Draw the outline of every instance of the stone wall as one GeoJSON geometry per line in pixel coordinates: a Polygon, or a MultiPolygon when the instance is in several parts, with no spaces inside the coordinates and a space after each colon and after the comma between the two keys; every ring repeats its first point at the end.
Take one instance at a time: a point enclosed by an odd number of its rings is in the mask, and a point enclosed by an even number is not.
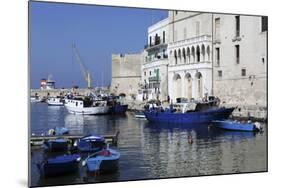
{"type": "Polygon", "coordinates": [[[94,90],[82,88],[80,90],[79,88],[74,90],[72,89],[44,89],[46,90],[38,89],[31,89],[30,92],[30,96],[34,96],[36,95],[40,97],[40,98],[47,97],[49,93],[49,98],[50,97],[53,97],[60,96],[60,94],[64,95],[68,93],[69,92],[75,92],[76,94],[85,95],[86,95],[93,91],[94,90]]]}
{"type": "Polygon", "coordinates": [[[143,54],[112,54],[112,79],[111,83],[110,92],[119,95],[120,93],[124,93],[128,96],[137,94],[138,90],[141,80],[141,65],[143,61],[143,54]]]}

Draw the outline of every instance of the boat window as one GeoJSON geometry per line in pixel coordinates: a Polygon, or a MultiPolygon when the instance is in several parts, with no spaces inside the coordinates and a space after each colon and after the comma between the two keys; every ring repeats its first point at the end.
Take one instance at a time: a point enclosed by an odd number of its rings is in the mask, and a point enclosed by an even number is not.
{"type": "Polygon", "coordinates": [[[78,102],[76,102],[76,106],[78,106],[78,102]]]}

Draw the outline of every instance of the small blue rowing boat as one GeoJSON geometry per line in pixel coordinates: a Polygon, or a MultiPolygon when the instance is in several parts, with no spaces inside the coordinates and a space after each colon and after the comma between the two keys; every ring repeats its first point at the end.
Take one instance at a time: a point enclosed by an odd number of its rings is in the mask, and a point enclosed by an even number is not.
{"type": "Polygon", "coordinates": [[[105,139],[103,137],[95,135],[88,135],[86,136],[81,138],[78,142],[77,147],[80,152],[96,152],[102,150],[105,145],[105,139]]]}
{"type": "Polygon", "coordinates": [[[229,130],[242,131],[261,131],[262,128],[259,123],[252,123],[248,122],[246,123],[242,123],[237,121],[225,120],[214,120],[216,121],[212,121],[213,125],[218,128],[229,130]]]}
{"type": "Polygon", "coordinates": [[[80,159],[80,155],[76,154],[72,154],[74,155],[63,155],[53,158],[47,160],[42,162],[41,164],[37,164],[37,166],[42,176],[47,177],[54,176],[63,175],[76,172],[78,169],[79,162],[81,158],[80,159]]]}
{"type": "Polygon", "coordinates": [[[111,149],[103,149],[103,150],[91,155],[85,159],[84,164],[82,165],[87,165],[87,168],[89,172],[95,172],[106,173],[115,172],[117,171],[119,167],[119,163],[120,153],[115,150],[111,149]]]}
{"type": "Polygon", "coordinates": [[[66,151],[68,148],[68,141],[62,138],[57,138],[59,139],[51,140],[50,140],[44,143],[44,147],[46,151],[53,152],[62,151],[66,151]]]}

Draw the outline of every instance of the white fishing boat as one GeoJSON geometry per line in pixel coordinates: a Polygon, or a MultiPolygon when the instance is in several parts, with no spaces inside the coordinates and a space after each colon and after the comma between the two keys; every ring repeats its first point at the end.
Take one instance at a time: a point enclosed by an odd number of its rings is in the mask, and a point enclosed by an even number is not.
{"type": "Polygon", "coordinates": [[[32,103],[36,103],[40,102],[40,98],[37,96],[31,96],[30,99],[31,104],[32,103]]]}
{"type": "Polygon", "coordinates": [[[88,98],[76,98],[72,99],[65,99],[65,106],[69,113],[75,114],[90,115],[107,114],[109,111],[109,106],[107,106],[107,102],[102,100],[92,100],[88,98]]]}
{"type": "Polygon", "coordinates": [[[52,97],[47,100],[47,104],[51,106],[63,106],[64,105],[64,101],[63,100],[61,97],[52,97]]]}

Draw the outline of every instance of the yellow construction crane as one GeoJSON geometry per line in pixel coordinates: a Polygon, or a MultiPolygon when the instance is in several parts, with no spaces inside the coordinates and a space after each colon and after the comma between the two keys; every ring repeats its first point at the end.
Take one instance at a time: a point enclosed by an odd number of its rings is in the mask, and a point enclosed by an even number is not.
{"type": "Polygon", "coordinates": [[[92,88],[92,81],[90,72],[86,67],[82,61],[81,56],[80,56],[78,51],[74,43],[72,45],[73,53],[74,53],[77,60],[77,62],[80,66],[81,71],[82,71],[84,78],[86,81],[87,82],[87,86],[88,88],[92,88]]]}

